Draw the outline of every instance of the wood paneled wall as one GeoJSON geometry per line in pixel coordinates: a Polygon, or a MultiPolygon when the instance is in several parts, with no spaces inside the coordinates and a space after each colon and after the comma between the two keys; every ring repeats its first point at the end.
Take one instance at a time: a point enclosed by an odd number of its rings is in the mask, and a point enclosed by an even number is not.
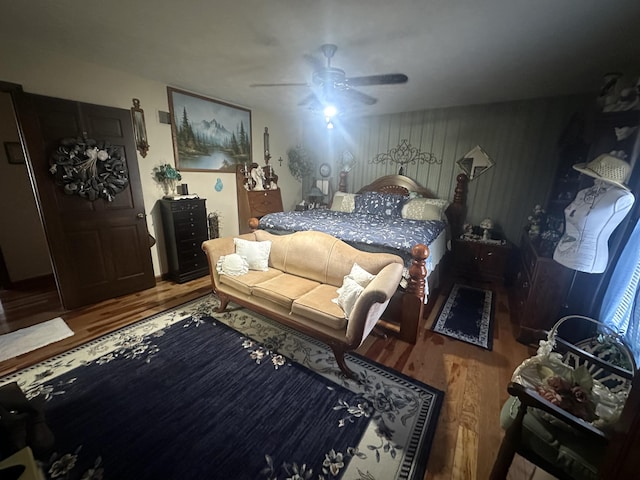
{"type": "Polygon", "coordinates": [[[378,153],[384,153],[395,147],[404,139],[420,151],[433,153],[440,164],[411,164],[406,167],[404,174],[416,180],[442,198],[452,199],[456,176],[461,172],[456,161],[478,144],[495,160],[495,166],[469,183],[467,222],[476,224],[486,217],[491,217],[503,230],[508,238],[517,243],[528,216],[536,203],[545,204],[558,161],[556,150],[557,143],[572,114],[577,111],[587,111],[593,97],[580,95],[501,103],[447,108],[344,120],[330,131],[316,125],[305,130],[305,144],[315,152],[318,164],[326,161],[333,164],[336,180],[340,153],[346,148],[353,154],[357,162],[349,174],[348,190],[353,192],[382,175],[398,173],[398,164],[374,164],[370,162],[378,153]]]}

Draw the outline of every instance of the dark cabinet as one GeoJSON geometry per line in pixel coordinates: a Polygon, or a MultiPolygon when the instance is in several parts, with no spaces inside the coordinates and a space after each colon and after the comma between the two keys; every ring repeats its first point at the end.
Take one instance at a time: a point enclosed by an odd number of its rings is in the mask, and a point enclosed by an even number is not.
{"type": "Polygon", "coordinates": [[[182,283],[208,274],[208,264],[206,256],[201,247],[202,243],[208,239],[207,222],[205,199],[186,199],[174,200],[162,199],[160,203],[168,266],[169,270],[168,277],[178,283],[182,283]]]}
{"type": "Polygon", "coordinates": [[[567,268],[548,257],[541,256],[530,239],[528,234],[524,231],[521,241],[521,254],[514,286],[514,294],[515,312],[520,328],[519,340],[529,343],[531,330],[542,329],[549,329],[557,322],[561,310],[565,302],[573,274],[573,270],[567,268]]]}
{"type": "Polygon", "coordinates": [[[492,243],[463,239],[456,239],[454,242],[454,265],[457,275],[467,277],[473,280],[504,283],[507,266],[511,253],[511,247],[508,242],[498,243],[492,243]]]}

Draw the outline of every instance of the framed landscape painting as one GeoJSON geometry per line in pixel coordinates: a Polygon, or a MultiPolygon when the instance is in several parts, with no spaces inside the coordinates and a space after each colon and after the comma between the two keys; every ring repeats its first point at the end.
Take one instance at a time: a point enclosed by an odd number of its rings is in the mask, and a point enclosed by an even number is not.
{"type": "Polygon", "coordinates": [[[172,135],[177,169],[183,171],[218,171],[235,172],[238,164],[251,163],[251,111],[247,109],[173,88],[167,87],[171,120],[172,135]]]}

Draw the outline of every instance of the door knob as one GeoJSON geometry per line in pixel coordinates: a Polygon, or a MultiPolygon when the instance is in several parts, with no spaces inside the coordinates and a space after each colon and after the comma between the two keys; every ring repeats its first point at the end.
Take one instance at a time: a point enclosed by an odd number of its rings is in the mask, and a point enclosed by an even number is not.
{"type": "Polygon", "coordinates": [[[143,213],[139,213],[136,215],[138,219],[143,219],[145,218],[145,214],[143,213]]]}

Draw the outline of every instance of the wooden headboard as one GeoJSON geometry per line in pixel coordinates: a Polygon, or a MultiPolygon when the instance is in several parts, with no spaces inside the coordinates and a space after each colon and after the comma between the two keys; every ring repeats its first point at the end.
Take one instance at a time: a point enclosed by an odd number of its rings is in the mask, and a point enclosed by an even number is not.
{"type": "MultiPolygon", "coordinates": [[[[439,198],[433,192],[421,186],[411,178],[401,175],[387,175],[374,180],[372,183],[361,188],[357,193],[372,191],[405,195],[414,192],[425,198],[439,198]]],[[[451,203],[446,212],[451,228],[453,238],[458,237],[463,231],[463,224],[466,212],[466,186],[469,178],[464,174],[459,174],[456,178],[456,185],[451,203]]]]}

